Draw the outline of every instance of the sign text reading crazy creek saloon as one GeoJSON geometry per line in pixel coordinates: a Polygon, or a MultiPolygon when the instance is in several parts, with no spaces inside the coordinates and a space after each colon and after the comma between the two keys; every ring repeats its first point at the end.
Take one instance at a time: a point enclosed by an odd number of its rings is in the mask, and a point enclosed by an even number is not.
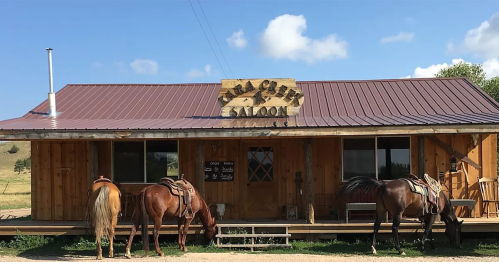
{"type": "Polygon", "coordinates": [[[298,114],[304,100],[304,96],[301,90],[296,85],[294,78],[278,78],[276,79],[235,79],[221,80],[222,86],[218,98],[218,102],[222,109],[222,117],[284,117],[298,114]]]}

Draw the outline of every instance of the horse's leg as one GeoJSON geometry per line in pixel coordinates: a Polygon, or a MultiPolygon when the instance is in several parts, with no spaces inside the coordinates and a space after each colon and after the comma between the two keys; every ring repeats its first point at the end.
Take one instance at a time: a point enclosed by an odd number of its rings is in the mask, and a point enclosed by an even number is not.
{"type": "MultiPolygon", "coordinates": [[[[141,212],[140,208],[136,208],[135,211],[133,219],[133,223],[131,229],[131,230],[128,242],[126,246],[125,255],[125,257],[131,259],[131,255],[130,251],[132,242],[134,237],[136,234],[137,229],[141,224],[141,212]]],[[[138,206],[139,204],[140,203],[135,204],[138,206]]]]}
{"type": "MultiPolygon", "coordinates": [[[[425,243],[426,239],[428,236],[436,217],[435,215],[427,214],[427,216],[425,218],[425,230],[422,237],[421,242],[421,252],[425,253],[425,243]]],[[[432,239],[429,240],[432,241],[432,239]]]]}
{"type": "Polygon", "coordinates": [[[194,215],[192,218],[184,219],[185,221],[185,225],[184,223],[183,230],[182,243],[183,251],[186,252],[187,250],[186,245],[185,247],[185,242],[188,231],[188,229],[194,217],[194,215]]]}
{"type": "Polygon", "coordinates": [[[182,249],[182,238],[183,238],[182,234],[185,221],[184,217],[179,217],[178,219],[177,217],[178,225],[178,241],[179,249],[182,249]]]}
{"type": "Polygon", "coordinates": [[[100,235],[96,235],[96,249],[98,254],[97,255],[97,259],[100,260],[102,259],[102,254],[101,241],[101,237],[100,235]]]}
{"type": "Polygon", "coordinates": [[[111,227],[109,231],[109,241],[110,239],[109,246],[109,258],[113,258],[114,256],[114,251],[113,244],[115,232],[115,228],[117,223],[117,214],[115,214],[112,218],[111,227]]]}
{"type": "Polygon", "coordinates": [[[158,217],[154,218],[154,232],[153,232],[155,244],[156,252],[159,256],[163,256],[165,254],[160,250],[159,246],[159,242],[158,237],[159,239],[159,233],[162,223],[163,214],[162,214],[158,217]]]}
{"type": "Polygon", "coordinates": [[[402,212],[399,213],[394,215],[393,217],[392,232],[395,244],[395,248],[396,248],[400,255],[406,255],[405,252],[401,251],[399,238],[398,235],[398,230],[402,216],[402,212]]]}
{"type": "Polygon", "coordinates": [[[374,224],[374,228],[372,244],[371,249],[373,254],[376,254],[377,252],[375,248],[376,244],[376,236],[379,230],[381,223],[382,218],[384,217],[387,211],[383,210],[379,210],[376,215],[376,219],[374,224]]]}
{"type": "Polygon", "coordinates": [[[430,244],[432,249],[434,250],[436,249],[436,245],[434,240],[432,232],[432,228],[430,228],[428,236],[430,240],[430,244]]]}

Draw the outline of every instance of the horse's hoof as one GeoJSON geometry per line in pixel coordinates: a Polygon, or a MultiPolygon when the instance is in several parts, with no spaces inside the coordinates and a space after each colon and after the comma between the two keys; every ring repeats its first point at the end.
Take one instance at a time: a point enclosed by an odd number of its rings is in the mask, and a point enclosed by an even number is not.
{"type": "Polygon", "coordinates": [[[371,246],[371,248],[372,254],[376,255],[377,253],[376,248],[375,250],[374,246],[371,246]]]}
{"type": "Polygon", "coordinates": [[[405,252],[401,252],[400,255],[405,256],[407,254],[405,252]]]}
{"type": "Polygon", "coordinates": [[[162,257],[163,255],[164,257],[164,253],[163,252],[159,252],[158,255],[162,257]]]}
{"type": "Polygon", "coordinates": [[[131,259],[131,255],[129,254],[125,254],[125,258],[130,259],[131,259]]]}

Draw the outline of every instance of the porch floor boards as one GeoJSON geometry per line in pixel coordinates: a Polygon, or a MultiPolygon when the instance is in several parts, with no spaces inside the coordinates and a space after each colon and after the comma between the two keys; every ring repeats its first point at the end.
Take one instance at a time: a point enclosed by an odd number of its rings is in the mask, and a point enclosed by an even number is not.
{"type": "MultiPolygon", "coordinates": [[[[216,222],[222,226],[225,224],[241,224],[241,228],[246,224],[276,225],[281,224],[290,224],[289,233],[294,234],[338,234],[361,233],[373,233],[373,220],[350,220],[348,224],[341,220],[316,220],[316,224],[306,224],[304,220],[231,220],[229,219],[216,222]]],[[[0,223],[0,235],[16,235],[17,230],[24,234],[31,235],[79,235],[92,234],[90,225],[85,221],[44,221],[22,220],[2,220],[0,223]]],[[[460,218],[465,221],[462,228],[462,232],[499,232],[499,218],[495,217],[488,218],[460,218]]],[[[405,233],[422,232],[421,224],[417,220],[407,219],[403,219],[398,232],[405,233]]],[[[178,232],[176,220],[165,220],[159,234],[177,234],[178,232]]],[[[132,222],[128,221],[123,221],[118,223],[116,230],[116,235],[129,235],[132,222]]],[[[202,225],[192,223],[189,229],[189,234],[197,234],[201,233],[202,225]]],[[[382,222],[379,233],[391,233],[391,219],[388,223],[382,222]]],[[[445,225],[441,222],[435,222],[433,229],[434,232],[445,232],[445,225]]],[[[152,234],[153,225],[151,221],[149,224],[149,234],[152,234]]],[[[137,235],[141,235],[140,230],[137,230],[137,235]]]]}

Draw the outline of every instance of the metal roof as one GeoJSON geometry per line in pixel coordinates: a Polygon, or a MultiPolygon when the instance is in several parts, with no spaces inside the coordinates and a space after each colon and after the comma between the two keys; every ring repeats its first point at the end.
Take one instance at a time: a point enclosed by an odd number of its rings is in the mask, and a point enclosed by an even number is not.
{"type": "Polygon", "coordinates": [[[0,130],[128,130],[149,129],[153,130],[172,129],[237,128],[250,128],[281,127],[286,123],[288,127],[343,127],[366,126],[431,125],[460,124],[499,124],[499,104],[466,78],[428,78],[424,79],[399,79],[359,81],[295,81],[306,97],[298,115],[285,118],[261,118],[229,119],[220,117],[221,109],[217,102],[217,98],[221,85],[217,83],[193,84],[68,84],[56,94],[57,112],[61,112],[56,119],[47,118],[48,99],[21,117],[0,122],[0,130]]]}

